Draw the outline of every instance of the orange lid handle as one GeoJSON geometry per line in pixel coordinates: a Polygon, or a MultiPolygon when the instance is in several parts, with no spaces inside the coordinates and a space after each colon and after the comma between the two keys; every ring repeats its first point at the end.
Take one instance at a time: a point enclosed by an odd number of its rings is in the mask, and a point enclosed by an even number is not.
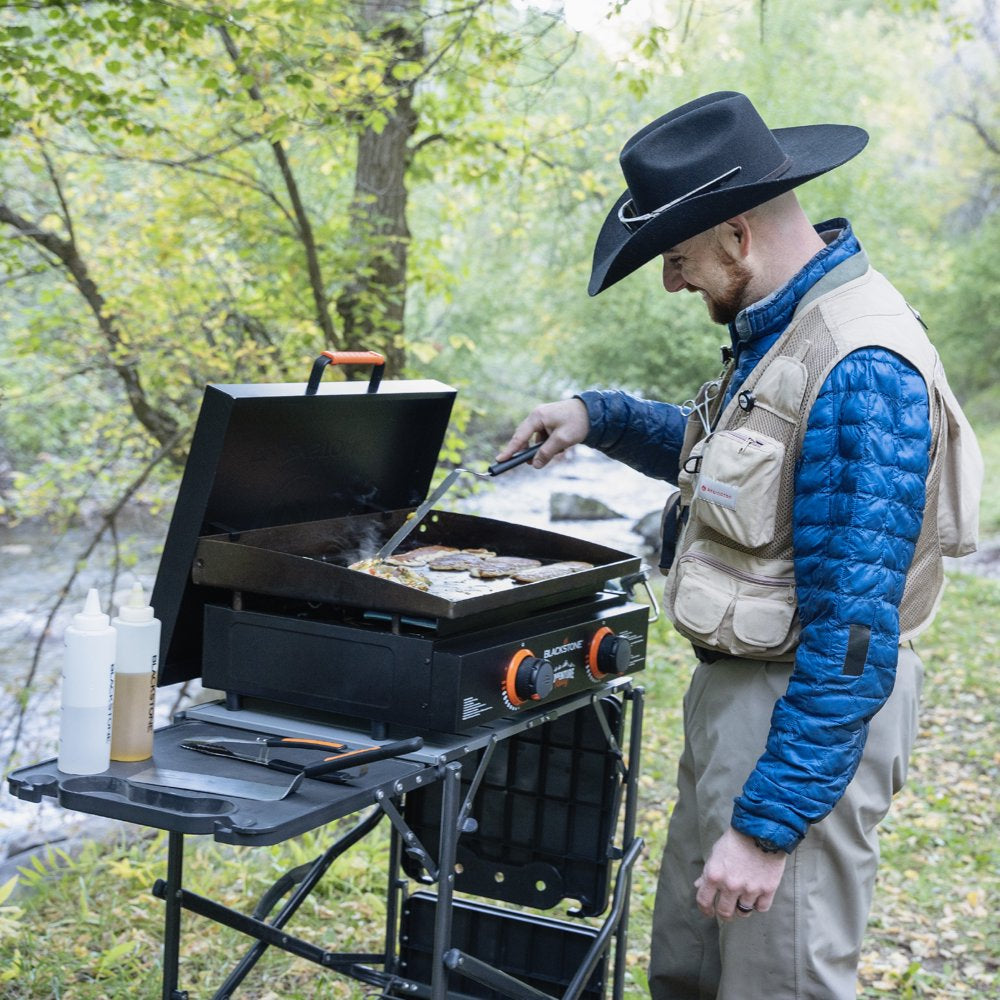
{"type": "Polygon", "coordinates": [[[367,365],[373,366],[367,390],[368,393],[376,393],[384,372],[385,359],[382,355],[372,351],[324,351],[315,359],[305,392],[307,396],[316,395],[325,367],[331,364],[344,365],[348,364],[367,365]]]}
{"type": "Polygon", "coordinates": [[[322,356],[328,358],[330,364],[349,364],[382,366],[386,363],[384,356],[372,351],[344,351],[340,352],[328,351],[322,351],[322,356]]]}

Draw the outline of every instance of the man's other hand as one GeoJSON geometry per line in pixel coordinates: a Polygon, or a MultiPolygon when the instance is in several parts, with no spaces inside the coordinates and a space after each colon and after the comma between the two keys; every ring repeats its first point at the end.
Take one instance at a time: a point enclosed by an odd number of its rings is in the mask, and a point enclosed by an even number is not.
{"type": "Polygon", "coordinates": [[[756,846],[752,839],[730,827],[714,845],[701,875],[694,883],[697,890],[696,900],[701,913],[727,920],[769,910],[782,877],[787,856],[784,852],[766,853],[756,846]]]}

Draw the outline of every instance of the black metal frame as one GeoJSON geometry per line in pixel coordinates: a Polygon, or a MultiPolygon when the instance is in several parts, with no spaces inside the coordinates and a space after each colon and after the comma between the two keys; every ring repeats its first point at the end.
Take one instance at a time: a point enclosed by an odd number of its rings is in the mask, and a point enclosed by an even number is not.
{"type": "MultiPolygon", "coordinates": [[[[269,947],[279,948],[330,970],[379,988],[385,996],[414,996],[424,1000],[445,1000],[460,995],[449,990],[449,978],[454,972],[512,1000],[552,1000],[552,996],[452,945],[456,853],[461,836],[470,831],[470,812],[493,747],[532,726],[543,725],[568,712],[595,710],[622,781],[621,843],[613,849],[617,865],[610,907],[581,963],[558,1000],[579,1000],[596,967],[614,951],[612,1000],[622,999],[628,931],[628,910],[632,870],[644,843],[635,833],[644,690],[627,683],[617,685],[623,710],[629,705],[627,747],[620,747],[598,702],[607,691],[568,701],[536,716],[496,726],[479,761],[475,777],[462,797],[462,756],[378,784],[370,790],[375,805],[316,859],[283,875],[264,894],[251,914],[246,914],[183,888],[185,829],[169,829],[166,878],[157,881],[152,892],[165,902],[164,922],[162,1000],[186,1000],[188,993],[179,987],[183,911],[197,914],[236,930],[255,941],[214,995],[215,1000],[231,997],[269,947]],[[387,910],[384,953],[354,953],[323,949],[291,934],[285,927],[336,859],[369,834],[387,817],[392,826],[387,889],[387,910]],[[410,884],[403,874],[403,855],[417,859],[436,889],[431,983],[417,982],[400,975],[397,943],[400,918],[410,884]],[[430,782],[441,782],[441,834],[436,859],[406,821],[401,807],[403,795],[430,782]]],[[[15,774],[10,776],[12,792],[31,798],[39,787],[15,774]]],[[[251,843],[223,826],[215,838],[236,843],[251,843]]],[[[85,797],[75,807],[85,808],[85,797]]],[[[105,803],[94,803],[104,813],[105,803]]]]}

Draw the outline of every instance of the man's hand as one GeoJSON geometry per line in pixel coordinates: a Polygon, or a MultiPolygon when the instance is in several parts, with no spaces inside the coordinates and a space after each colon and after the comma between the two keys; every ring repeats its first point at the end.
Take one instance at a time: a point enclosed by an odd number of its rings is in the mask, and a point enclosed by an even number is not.
{"type": "Polygon", "coordinates": [[[497,461],[503,461],[530,445],[536,435],[543,443],[531,463],[536,468],[542,468],[563,451],[585,439],[589,430],[589,419],[586,408],[581,399],[574,398],[541,405],[535,408],[517,428],[509,441],[497,457],[497,461]]]}
{"type": "Polygon", "coordinates": [[[694,884],[697,889],[696,903],[703,914],[729,921],[735,916],[744,916],[755,910],[761,913],[769,910],[781,880],[787,856],[784,852],[769,854],[759,849],[750,838],[730,827],[714,845],[701,875],[694,884]],[[744,909],[737,908],[738,901],[744,909]]]}

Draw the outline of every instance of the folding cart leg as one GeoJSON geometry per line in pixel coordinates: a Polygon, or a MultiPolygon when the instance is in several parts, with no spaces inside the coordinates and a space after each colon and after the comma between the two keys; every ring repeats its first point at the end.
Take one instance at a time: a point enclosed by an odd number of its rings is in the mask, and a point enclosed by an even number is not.
{"type": "Polygon", "coordinates": [[[178,988],[180,932],[181,928],[184,835],[170,830],[168,838],[167,873],[165,884],[165,911],[163,953],[162,1000],[187,1000],[188,994],[178,988]]]}
{"type": "Polygon", "coordinates": [[[438,895],[435,916],[431,991],[432,1000],[446,1000],[448,989],[448,978],[449,970],[444,959],[445,952],[449,949],[452,930],[452,909],[455,875],[455,865],[459,832],[459,817],[461,806],[461,765],[454,762],[446,765],[442,792],[438,895]]]}
{"type": "MultiPolygon", "coordinates": [[[[631,702],[632,709],[629,742],[629,761],[625,789],[625,808],[623,826],[623,848],[627,853],[636,840],[635,832],[638,806],[638,779],[640,772],[640,761],[644,708],[644,688],[630,689],[626,696],[631,702]]],[[[626,959],[628,946],[629,904],[631,889],[631,865],[626,868],[629,879],[625,907],[616,936],[615,958],[612,1000],[623,1000],[626,959]]]]}
{"type": "MultiPolygon", "coordinates": [[[[376,808],[363,817],[354,827],[337,840],[312,862],[302,866],[277,881],[261,900],[254,917],[265,920],[273,907],[284,894],[285,890],[294,890],[277,915],[270,920],[270,926],[281,929],[286,924],[316,887],[328,870],[339,857],[370,833],[383,818],[383,812],[376,808]]],[[[269,946],[269,942],[258,940],[237,964],[214,996],[218,1000],[226,1000],[243,981],[263,955],[269,946]]]]}

